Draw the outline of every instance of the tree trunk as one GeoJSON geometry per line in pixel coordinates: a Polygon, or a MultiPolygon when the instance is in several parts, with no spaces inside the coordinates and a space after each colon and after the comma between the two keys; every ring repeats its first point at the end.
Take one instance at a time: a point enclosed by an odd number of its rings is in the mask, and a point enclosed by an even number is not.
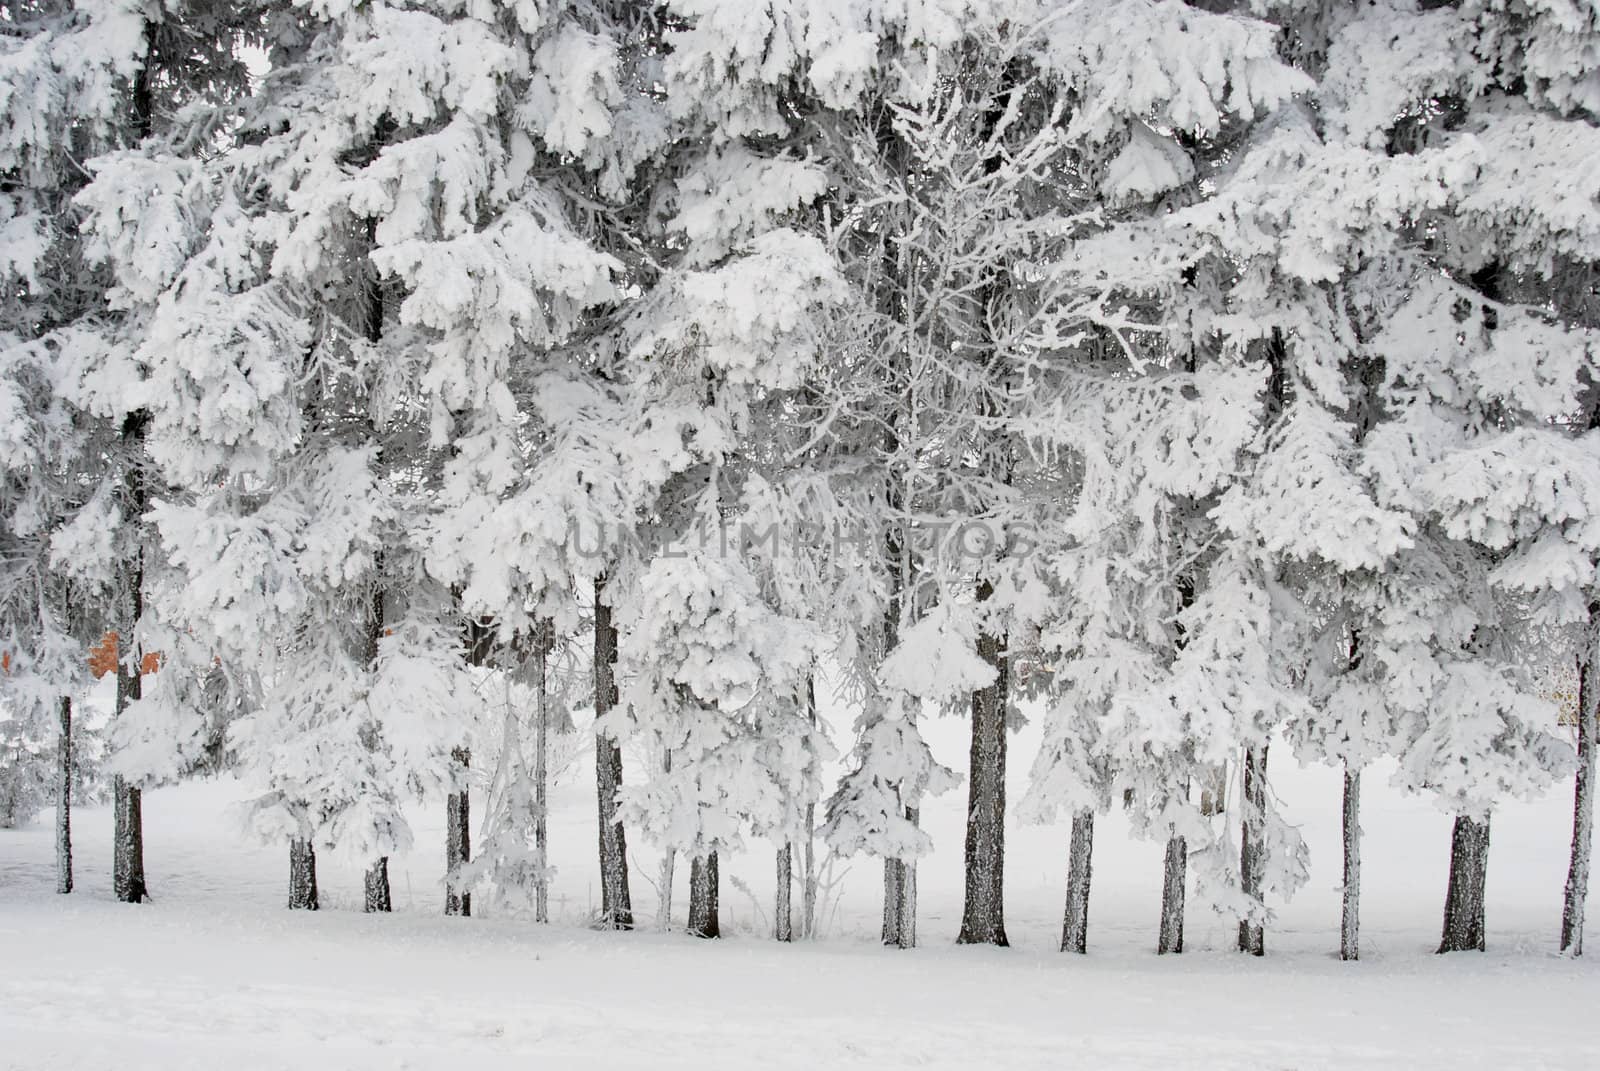
{"type": "MultiPolygon", "coordinates": [[[[912,948],[916,943],[916,865],[914,861],[887,858],[884,862],[885,888],[882,943],[893,947],[912,948]]],[[[918,810],[906,808],[906,819],[914,824],[918,821],[918,810]]]]}
{"type": "MultiPolygon", "coordinates": [[[[801,937],[809,940],[816,936],[816,913],[817,879],[814,844],[815,836],[815,802],[810,802],[805,807],[805,839],[803,845],[803,861],[804,871],[801,895],[801,937]]],[[[814,677],[807,680],[807,697],[808,719],[811,726],[815,728],[817,719],[814,681],[814,677]]]]}
{"type": "MultiPolygon", "coordinates": [[[[1596,687],[1596,673],[1600,673],[1600,603],[1591,603],[1588,608],[1589,626],[1585,648],[1578,657],[1579,685],[1577,737],[1577,768],[1575,778],[1573,831],[1568,873],[1564,894],[1560,950],[1574,956],[1581,956],[1592,845],[1597,724],[1600,720],[1600,693],[1596,687]]],[[[1591,431],[1600,426],[1600,390],[1591,394],[1593,405],[1588,422],[1591,431]]]]}
{"type": "Polygon", "coordinates": [[[793,938],[792,913],[791,909],[792,865],[793,847],[791,842],[787,842],[777,851],[775,922],[774,933],[775,939],[781,942],[791,942],[793,938]]]}
{"type": "Polygon", "coordinates": [[[801,890],[801,936],[808,941],[816,937],[816,905],[818,876],[816,870],[814,845],[815,831],[815,803],[806,805],[805,814],[806,837],[803,847],[803,858],[804,872],[801,890]]]}
{"type": "MultiPolygon", "coordinates": [[[[366,670],[370,677],[377,674],[381,642],[385,629],[384,601],[385,593],[381,583],[375,583],[370,594],[367,617],[366,670]]],[[[364,913],[389,912],[392,908],[392,898],[388,875],[387,856],[382,856],[372,863],[364,874],[364,913]]],[[[371,289],[378,319],[369,323],[369,337],[375,342],[378,338],[376,324],[381,321],[381,295],[375,283],[371,289]]],[[[374,558],[374,573],[381,575],[383,557],[381,550],[374,558]]],[[[367,745],[369,749],[375,746],[369,741],[367,745]]]]}
{"type": "Polygon", "coordinates": [[[690,934],[704,938],[716,938],[720,936],[718,909],[719,882],[717,853],[713,851],[692,860],[691,867],[689,912],[687,929],[690,934]]]}
{"type": "Polygon", "coordinates": [[[537,692],[535,737],[534,790],[534,818],[537,873],[535,879],[535,922],[549,922],[548,836],[548,753],[549,709],[547,693],[547,664],[550,645],[550,625],[545,621],[539,625],[535,655],[535,673],[537,692]]]}
{"type": "Polygon", "coordinates": [[[71,804],[74,763],[72,748],[72,699],[68,696],[61,696],[59,703],[59,718],[56,811],[56,836],[57,892],[61,894],[72,893],[74,884],[71,833],[71,804]]]}
{"type": "MultiPolygon", "coordinates": [[[[135,551],[122,574],[128,601],[118,633],[118,671],[115,713],[120,717],[131,702],[142,698],[142,659],[136,643],[137,628],[143,612],[144,534],[141,529],[149,503],[143,461],[150,415],[145,409],[126,414],[119,430],[126,457],[123,475],[123,514],[134,528],[135,551]]],[[[139,903],[148,899],[143,856],[142,793],[119,774],[113,778],[114,841],[113,893],[120,902],[139,903]]],[[[144,26],[145,58],[134,75],[132,87],[132,121],[141,141],[152,133],[154,112],[150,60],[154,52],[155,22],[147,19],[144,26]]]]}
{"type": "MultiPolygon", "coordinates": [[[[471,815],[470,777],[471,749],[463,743],[452,747],[450,757],[451,788],[446,800],[446,894],[444,912],[447,916],[471,917],[472,905],[469,882],[461,874],[472,858],[470,825],[471,815]]],[[[491,617],[466,617],[463,624],[464,659],[469,666],[482,667],[488,664],[496,642],[496,632],[491,617]]],[[[461,592],[453,589],[453,595],[459,608],[461,592]]]]}
{"type": "Polygon", "coordinates": [[[882,943],[887,946],[896,946],[900,945],[901,919],[904,898],[902,890],[905,878],[905,864],[899,859],[887,858],[883,860],[884,882],[882,931],[882,943]]]}
{"type": "Polygon", "coordinates": [[[1486,948],[1484,901],[1488,857],[1490,826],[1487,818],[1481,823],[1465,815],[1456,818],[1453,830],[1451,858],[1442,936],[1439,953],[1474,950],[1482,951],[1486,948]]]}
{"type": "MultiPolygon", "coordinates": [[[[595,746],[599,833],[598,840],[602,895],[602,926],[612,929],[631,929],[633,925],[624,829],[617,815],[617,794],[622,782],[622,756],[620,748],[607,733],[596,732],[595,746]]],[[[596,577],[594,588],[594,701],[597,720],[609,712],[618,701],[613,669],[617,656],[617,634],[612,621],[611,607],[605,602],[605,579],[596,577]]],[[[670,909],[671,894],[670,885],[663,892],[664,901],[670,909]]]]}
{"type": "Polygon", "coordinates": [[[113,778],[114,802],[114,894],[120,902],[139,903],[149,899],[144,876],[142,830],[142,794],[140,789],[132,786],[120,774],[113,778]]]}
{"type": "MultiPolygon", "coordinates": [[[[917,863],[914,859],[902,863],[902,880],[900,886],[899,935],[897,946],[903,948],[914,948],[917,944],[917,904],[918,900],[917,863]]],[[[907,819],[914,825],[919,824],[920,814],[918,809],[908,807],[906,811],[907,819]]]]}
{"type": "MultiPolygon", "coordinates": [[[[964,850],[965,894],[962,925],[957,940],[959,944],[984,943],[1007,947],[1003,906],[1004,832],[1008,663],[1002,639],[985,632],[978,636],[977,654],[997,671],[995,683],[973,693],[971,703],[971,737],[969,761],[969,802],[964,850]]],[[[986,580],[979,585],[977,596],[981,603],[993,595],[992,585],[986,580]]]]}
{"type": "Polygon", "coordinates": [[[1074,814],[1072,825],[1067,894],[1061,950],[1084,954],[1087,950],[1088,909],[1092,874],[1093,809],[1085,808],[1074,814]]]}
{"type": "Polygon", "coordinates": [[[1173,833],[1168,839],[1166,847],[1158,947],[1158,954],[1179,954],[1183,952],[1186,871],[1187,854],[1186,838],[1173,833]]]}
{"type": "Polygon", "coordinates": [[[467,785],[467,772],[470,768],[470,750],[459,746],[451,752],[452,768],[457,790],[449,793],[446,800],[446,894],[444,912],[447,916],[471,917],[471,895],[460,878],[461,868],[471,860],[470,829],[470,797],[467,785]]]}
{"type": "Polygon", "coordinates": [[[1595,675],[1600,669],[1600,606],[1590,606],[1591,630],[1588,645],[1579,660],[1578,722],[1573,831],[1568,876],[1565,884],[1560,949],[1574,956],[1582,955],[1587,889],[1592,849],[1594,810],[1595,758],[1597,723],[1600,719],[1600,695],[1596,689],[1595,675]]]}
{"type": "Polygon", "coordinates": [[[1346,766],[1344,773],[1344,785],[1342,823],[1343,841],[1343,872],[1340,959],[1348,961],[1359,960],[1360,841],[1361,833],[1359,822],[1361,771],[1346,766]]]}
{"type": "MultiPolygon", "coordinates": [[[[142,792],[118,774],[113,780],[114,836],[113,885],[115,898],[122,902],[138,903],[148,899],[144,868],[142,824],[142,792]]],[[[125,642],[132,653],[118,649],[116,711],[119,717],[130,704],[142,696],[139,654],[130,641],[119,634],[119,645],[125,642]]],[[[134,621],[138,616],[142,600],[135,596],[134,621]]]]}
{"type": "Polygon", "coordinates": [[[290,888],[288,904],[289,909],[318,910],[319,904],[314,847],[309,840],[297,838],[290,841],[290,888]]]}
{"type": "MultiPolygon", "coordinates": [[[[1182,954],[1183,946],[1186,888],[1187,852],[1186,838],[1178,833],[1175,824],[1170,826],[1165,851],[1157,955],[1182,954]]],[[[1184,575],[1177,578],[1178,626],[1177,646],[1181,651],[1187,647],[1187,635],[1184,613],[1192,607],[1194,599],[1194,582],[1192,576],[1184,575]]],[[[1212,767],[1200,767],[1200,811],[1203,816],[1214,813],[1208,805],[1207,786],[1212,779],[1212,767]]],[[[1181,782],[1181,798],[1187,804],[1190,792],[1190,775],[1186,773],[1181,782]]],[[[1187,371],[1193,375],[1195,369],[1195,355],[1191,349],[1186,361],[1187,371]]],[[[1163,804],[1171,804],[1169,796],[1163,804]]]]}
{"type": "MultiPolygon", "coordinates": [[[[1241,811],[1241,891],[1259,906],[1261,899],[1261,876],[1264,860],[1263,830],[1268,746],[1264,745],[1246,748],[1241,811]]],[[[1239,923],[1238,949],[1255,956],[1264,956],[1264,924],[1258,919],[1244,918],[1239,923]]]]}
{"type": "Polygon", "coordinates": [[[367,869],[364,876],[364,911],[369,913],[378,912],[390,912],[392,908],[392,900],[388,874],[388,857],[384,856],[380,858],[367,869]]]}
{"type": "Polygon", "coordinates": [[[669,849],[664,851],[658,867],[659,904],[657,923],[657,929],[663,932],[669,932],[672,927],[673,887],[675,879],[676,852],[669,849]]]}

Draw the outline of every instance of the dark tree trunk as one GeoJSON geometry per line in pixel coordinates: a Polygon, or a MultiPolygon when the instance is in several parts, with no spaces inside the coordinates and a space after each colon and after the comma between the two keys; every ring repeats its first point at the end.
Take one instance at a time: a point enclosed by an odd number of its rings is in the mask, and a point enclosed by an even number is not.
{"type": "MultiPolygon", "coordinates": [[[[969,760],[969,802],[964,850],[965,892],[962,926],[957,939],[959,944],[984,943],[1007,947],[1003,906],[1004,836],[1008,663],[1002,639],[984,631],[977,640],[978,655],[996,670],[995,683],[973,693],[971,703],[971,738],[969,760]]],[[[981,603],[993,595],[992,585],[986,580],[980,583],[976,596],[981,603]]]]}
{"type": "Polygon", "coordinates": [[[1595,674],[1600,668],[1600,606],[1590,606],[1591,631],[1587,648],[1579,659],[1579,684],[1577,740],[1577,769],[1575,779],[1573,831],[1568,875],[1565,883],[1560,948],[1575,957],[1582,954],[1587,889],[1592,851],[1594,810],[1595,758],[1597,723],[1600,718],[1600,696],[1596,690],[1595,674]]]}
{"type": "MultiPolygon", "coordinates": [[[[392,911],[392,899],[386,855],[373,862],[364,874],[364,912],[388,912],[392,911]]],[[[377,673],[381,640],[385,632],[384,591],[382,584],[375,584],[370,596],[367,626],[366,664],[369,675],[377,673]]],[[[381,552],[375,556],[374,571],[381,574],[383,557],[381,552]]],[[[374,296],[377,310],[381,317],[381,297],[374,296]]],[[[372,340],[377,341],[376,328],[369,324],[372,340]]],[[[374,283],[372,294],[378,296],[379,292],[374,283]]]]}
{"type": "Polygon", "coordinates": [[[1163,889],[1157,954],[1179,954],[1183,952],[1187,850],[1185,837],[1174,834],[1168,837],[1164,863],[1163,889]]]}
{"type": "MultiPolygon", "coordinates": [[[[118,774],[113,780],[114,837],[113,882],[114,893],[119,902],[140,903],[148,898],[144,865],[141,790],[118,774]]],[[[142,698],[142,658],[133,640],[135,626],[142,615],[142,568],[134,568],[127,625],[118,635],[116,714],[121,717],[130,704],[142,698]]],[[[137,478],[130,477],[130,483],[138,484],[137,478]]]]}
{"type": "Polygon", "coordinates": [[[74,763],[72,747],[72,699],[67,696],[61,696],[59,704],[58,755],[56,797],[56,840],[57,892],[63,894],[71,893],[74,887],[71,833],[71,810],[74,763]]]}
{"type": "MultiPolygon", "coordinates": [[[[910,860],[886,859],[884,863],[884,883],[885,887],[882,942],[886,945],[902,948],[913,948],[916,943],[916,863],[910,860]]],[[[906,808],[906,819],[915,824],[919,817],[917,809],[906,808]]]]}
{"type": "Polygon", "coordinates": [[[1361,781],[1361,770],[1345,767],[1342,820],[1343,846],[1343,872],[1340,959],[1348,961],[1359,960],[1360,847],[1361,835],[1359,820],[1361,781]]]}
{"type": "Polygon", "coordinates": [[[886,858],[883,863],[884,881],[882,940],[883,945],[899,946],[900,942],[903,901],[903,890],[905,879],[905,864],[900,859],[886,858]]]}
{"type": "Polygon", "coordinates": [[[1074,814],[1072,825],[1067,893],[1061,950],[1084,954],[1087,950],[1088,914],[1090,889],[1092,876],[1093,809],[1085,808],[1074,814]]]}
{"type": "Polygon", "coordinates": [[[288,905],[289,909],[318,910],[319,904],[314,847],[307,839],[295,839],[290,841],[290,887],[288,905]]]}
{"type": "Polygon", "coordinates": [[[390,912],[392,908],[392,900],[388,872],[388,857],[380,858],[369,867],[364,876],[364,911],[369,913],[378,912],[390,912]]]}
{"type": "Polygon", "coordinates": [[[713,851],[692,860],[691,867],[689,912],[687,929],[690,934],[705,938],[716,938],[720,936],[718,909],[719,882],[717,853],[713,851]]]}
{"type": "Polygon", "coordinates": [[[1457,816],[1453,829],[1451,858],[1440,952],[1484,950],[1486,946],[1484,901],[1489,845],[1490,824],[1487,818],[1481,823],[1467,816],[1457,816]]]}
{"type": "Polygon", "coordinates": [[[792,869],[792,843],[787,842],[777,851],[775,922],[774,933],[775,939],[781,942],[789,942],[793,940],[791,894],[793,878],[792,869]]]}
{"type": "Polygon", "coordinates": [[[446,800],[446,893],[444,913],[448,916],[470,917],[471,913],[471,895],[460,878],[461,868],[471,860],[470,829],[470,798],[467,786],[467,772],[470,767],[470,751],[462,746],[452,749],[451,758],[457,791],[449,793],[446,800]]]}
{"type": "MultiPolygon", "coordinates": [[[[125,415],[120,429],[125,467],[123,474],[124,515],[134,528],[136,549],[123,574],[128,602],[118,637],[118,665],[116,715],[121,716],[129,703],[142,697],[142,659],[136,643],[137,629],[143,611],[144,537],[141,529],[148,506],[148,490],[143,462],[150,415],[143,409],[125,415]]],[[[114,840],[113,845],[113,891],[120,902],[139,903],[149,899],[143,860],[142,792],[119,775],[113,779],[114,840]]],[[[147,20],[144,26],[145,56],[132,81],[132,120],[140,141],[153,134],[153,105],[151,61],[155,43],[155,22],[147,20]]]]}
{"type": "MultiPolygon", "coordinates": [[[[1258,904],[1261,900],[1261,876],[1264,860],[1264,838],[1263,833],[1268,745],[1246,748],[1243,782],[1243,799],[1241,809],[1241,889],[1247,897],[1258,904]]],[[[1247,918],[1239,921],[1238,950],[1256,956],[1264,956],[1264,923],[1247,918]]]]}
{"type": "MultiPolygon", "coordinates": [[[[602,926],[613,929],[631,929],[633,925],[626,847],[625,831],[617,814],[617,796],[623,777],[621,749],[609,734],[597,731],[595,742],[597,797],[598,807],[598,842],[602,897],[602,926]]],[[[597,719],[609,712],[618,701],[613,668],[617,658],[618,639],[605,593],[605,577],[597,577],[594,587],[594,701],[597,719]]]]}
{"type": "Polygon", "coordinates": [[[114,800],[114,893],[119,902],[140,903],[149,898],[144,875],[142,829],[142,794],[140,789],[131,785],[118,774],[113,780],[114,800]]]}

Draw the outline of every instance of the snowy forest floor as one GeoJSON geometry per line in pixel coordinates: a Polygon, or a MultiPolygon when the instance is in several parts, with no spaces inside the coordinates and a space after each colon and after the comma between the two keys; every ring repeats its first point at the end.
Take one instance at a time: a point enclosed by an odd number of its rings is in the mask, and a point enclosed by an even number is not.
{"type": "MultiPolygon", "coordinates": [[[[235,831],[227,806],[247,793],[228,779],[163,789],[146,794],[147,868],[155,901],[135,908],[110,900],[110,810],[87,807],[75,816],[79,892],[55,896],[49,819],[0,837],[0,1067],[21,1069],[280,1068],[762,1068],[1516,1068],[1600,1066],[1600,955],[1574,962],[1552,956],[1571,817],[1566,792],[1496,814],[1490,858],[1487,953],[1434,956],[1450,824],[1424,800],[1399,797],[1370,775],[1364,809],[1366,886],[1363,962],[1337,961],[1338,775],[1299,767],[1274,748],[1273,785],[1311,844],[1312,879],[1268,931],[1268,957],[1257,961],[1231,953],[1232,923],[1191,910],[1185,956],[1153,956],[1161,846],[1130,840],[1115,814],[1098,823],[1088,957],[1058,953],[1066,830],[1008,826],[1007,917],[1012,949],[953,947],[961,906],[960,849],[965,787],[936,802],[924,815],[938,848],[921,866],[920,949],[884,950],[874,940],[881,880],[875,861],[855,861],[829,901],[825,940],[783,947],[763,937],[774,860],[764,843],[724,863],[722,942],[650,932],[656,857],[633,844],[633,894],[644,932],[607,935],[582,928],[595,888],[593,805],[588,756],[575,753],[553,796],[553,925],[506,917],[440,918],[443,814],[417,812],[415,850],[390,862],[397,912],[388,918],[360,914],[360,871],[347,861],[319,857],[323,912],[285,911],[286,851],[252,845],[235,831]]],[[[932,734],[939,757],[962,769],[962,724],[952,719],[932,734]]],[[[1031,753],[1026,731],[1014,742],[1011,792],[1019,799],[1031,753]]],[[[682,918],[687,866],[679,864],[675,914],[682,918]]]]}

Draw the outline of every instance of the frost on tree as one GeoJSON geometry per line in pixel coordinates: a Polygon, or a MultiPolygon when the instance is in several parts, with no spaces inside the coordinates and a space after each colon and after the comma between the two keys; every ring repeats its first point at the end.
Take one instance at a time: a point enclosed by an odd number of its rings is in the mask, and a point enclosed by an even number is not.
{"type": "Polygon", "coordinates": [[[690,931],[712,938],[719,932],[717,854],[740,850],[746,829],[777,827],[790,802],[771,760],[780,756],[820,640],[808,624],[774,612],[763,599],[749,574],[738,562],[700,553],[681,558],[659,558],[639,577],[639,592],[623,624],[621,661],[633,678],[623,692],[629,734],[671,760],[621,789],[622,815],[660,847],[691,859],[690,931]]]}

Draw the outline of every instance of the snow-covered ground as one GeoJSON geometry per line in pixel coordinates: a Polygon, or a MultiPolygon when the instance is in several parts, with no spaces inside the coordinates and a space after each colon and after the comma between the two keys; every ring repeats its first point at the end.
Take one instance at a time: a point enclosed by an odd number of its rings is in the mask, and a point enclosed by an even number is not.
{"type": "MultiPolygon", "coordinates": [[[[1450,823],[1424,800],[1398,797],[1367,777],[1364,961],[1337,961],[1338,778],[1331,770],[1299,770],[1285,748],[1273,751],[1272,783],[1311,844],[1313,879],[1271,927],[1264,961],[1231,953],[1232,924],[1191,911],[1185,956],[1154,957],[1161,847],[1130,840],[1114,814],[1098,823],[1089,957],[1057,953],[1067,837],[1063,828],[1009,828],[1006,916],[1012,949],[958,948],[963,787],[925,813],[939,849],[920,868],[922,948],[902,953],[875,945],[881,870],[870,860],[854,861],[829,903],[826,940],[784,947],[763,938],[774,864],[765,844],[723,864],[754,896],[724,880],[725,941],[704,942],[674,934],[589,932],[580,923],[595,898],[593,809],[587,754],[578,758],[554,792],[555,923],[546,927],[507,917],[441,918],[442,814],[418,811],[416,850],[390,862],[397,914],[363,916],[357,867],[321,857],[322,913],[285,911],[286,852],[244,842],[226,812],[244,790],[228,780],[157,790],[146,795],[147,867],[155,902],[134,908],[109,898],[109,811],[89,808],[76,816],[79,892],[55,896],[49,823],[0,834],[0,1066],[8,1068],[614,1068],[1025,1068],[1600,1067],[1600,964],[1553,957],[1570,817],[1566,793],[1497,813],[1493,829],[1486,954],[1435,955],[1450,823]]],[[[633,845],[633,895],[646,924],[654,905],[655,856],[633,845]]],[[[964,768],[964,725],[952,719],[930,731],[939,757],[964,768]]],[[[1019,797],[1034,741],[1026,731],[1013,740],[1012,794],[1019,797]]],[[[686,867],[679,866],[676,907],[684,910],[686,867]]]]}

